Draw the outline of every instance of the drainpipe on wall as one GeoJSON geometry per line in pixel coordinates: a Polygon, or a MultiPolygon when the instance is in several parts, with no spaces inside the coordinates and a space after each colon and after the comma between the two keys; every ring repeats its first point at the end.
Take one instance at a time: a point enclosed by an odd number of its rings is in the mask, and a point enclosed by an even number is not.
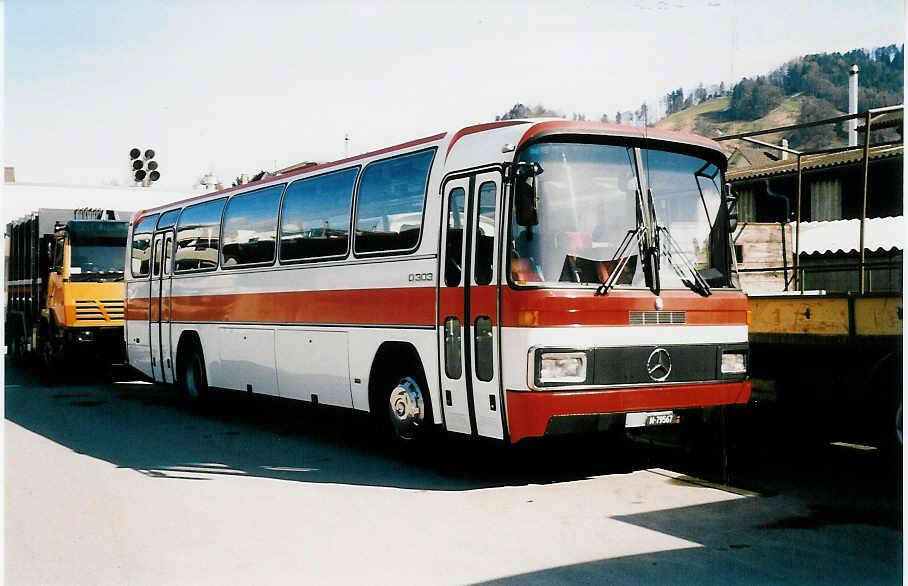
{"type": "Polygon", "coordinates": [[[768,196],[783,200],[785,207],[785,215],[780,224],[782,243],[783,277],[784,275],[784,290],[788,291],[788,279],[787,256],[785,225],[790,220],[790,203],[787,197],[781,194],[774,192],[770,187],[768,178],[764,180],[766,191],[768,196]]]}

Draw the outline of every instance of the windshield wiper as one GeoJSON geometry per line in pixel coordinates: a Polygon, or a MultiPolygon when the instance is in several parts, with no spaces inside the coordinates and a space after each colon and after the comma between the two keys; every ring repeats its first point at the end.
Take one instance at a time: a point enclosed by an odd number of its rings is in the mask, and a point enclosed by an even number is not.
{"type": "Polygon", "coordinates": [[[611,260],[619,259],[619,261],[613,269],[607,279],[600,284],[595,293],[596,296],[604,296],[615,284],[618,278],[622,274],[631,257],[624,254],[635,237],[639,243],[645,228],[641,225],[636,230],[628,230],[625,236],[611,260]]]}
{"type": "Polygon", "coordinates": [[[657,226],[657,231],[661,232],[667,245],[663,255],[667,260],[683,283],[693,290],[704,296],[708,296],[712,293],[708,284],[701,274],[692,265],[683,251],[671,235],[668,228],[664,226],[657,226]],[[675,262],[675,254],[680,259],[678,263],[675,262]],[[686,271],[688,277],[684,276],[686,271]]]}
{"type": "MultiPolygon", "coordinates": [[[[661,289],[659,272],[660,260],[660,254],[659,227],[656,221],[654,204],[651,190],[644,187],[642,177],[638,171],[637,176],[636,203],[636,228],[627,232],[612,260],[620,259],[619,263],[605,281],[597,288],[596,295],[603,296],[612,288],[630,259],[625,253],[633,239],[637,240],[641,265],[647,285],[655,295],[659,295],[661,289]]],[[[642,169],[639,150],[635,150],[636,169],[642,169]]]]}

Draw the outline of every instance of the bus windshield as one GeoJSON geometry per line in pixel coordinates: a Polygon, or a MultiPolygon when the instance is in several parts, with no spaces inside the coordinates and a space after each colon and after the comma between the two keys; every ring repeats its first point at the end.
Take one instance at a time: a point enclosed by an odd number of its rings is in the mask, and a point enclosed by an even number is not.
{"type": "Polygon", "coordinates": [[[649,199],[661,242],[658,269],[660,288],[671,289],[695,288],[690,283],[701,280],[711,287],[727,287],[730,257],[725,215],[721,213],[722,170],[713,162],[697,156],[672,151],[616,145],[544,142],[529,146],[518,156],[518,162],[539,163],[543,171],[536,177],[538,193],[538,225],[520,226],[512,210],[511,279],[517,284],[562,286],[597,285],[606,282],[616,268],[622,272],[611,281],[615,288],[644,288],[648,286],[635,236],[641,225],[639,192],[649,199]],[[696,275],[685,275],[684,264],[691,266],[696,275]],[[633,240],[630,246],[621,247],[627,237],[633,240]],[[673,250],[667,247],[670,241],[677,245],[673,250]]]}

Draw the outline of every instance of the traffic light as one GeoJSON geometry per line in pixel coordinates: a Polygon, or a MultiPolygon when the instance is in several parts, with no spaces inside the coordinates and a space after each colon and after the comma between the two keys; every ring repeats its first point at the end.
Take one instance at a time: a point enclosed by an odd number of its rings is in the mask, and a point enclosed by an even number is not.
{"type": "Polygon", "coordinates": [[[147,186],[152,182],[156,181],[160,178],[160,174],[157,161],[153,160],[156,152],[152,149],[148,149],[143,152],[137,148],[132,148],[129,153],[132,169],[133,177],[135,181],[147,186]]]}

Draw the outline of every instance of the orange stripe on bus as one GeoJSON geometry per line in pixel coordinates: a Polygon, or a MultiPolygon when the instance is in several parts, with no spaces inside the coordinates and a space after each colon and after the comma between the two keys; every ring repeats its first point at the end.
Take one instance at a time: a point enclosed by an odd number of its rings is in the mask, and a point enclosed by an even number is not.
{"type": "MultiPolygon", "coordinates": [[[[173,321],[232,322],[381,324],[431,326],[451,314],[463,319],[463,288],[441,288],[438,315],[435,304],[435,289],[430,287],[209,295],[174,297],[168,314],[173,321]]],[[[501,326],[511,327],[628,326],[630,311],[655,311],[655,296],[643,291],[612,291],[606,297],[595,296],[593,290],[564,289],[517,290],[501,288],[501,326]]],[[[714,292],[709,298],[682,291],[664,291],[660,297],[664,303],[660,311],[684,311],[687,325],[747,325],[747,297],[741,292],[714,292]]],[[[494,310],[497,292],[494,286],[472,288],[471,295],[475,314],[482,307],[494,310]]],[[[132,298],[126,303],[126,320],[149,320],[148,298],[132,298]]]]}
{"type": "Polygon", "coordinates": [[[149,302],[148,298],[132,298],[126,300],[124,311],[124,319],[128,320],[149,321],[149,302]]]}
{"type": "Polygon", "coordinates": [[[172,320],[178,322],[306,323],[435,326],[435,290],[431,288],[396,288],[386,289],[318,291],[188,296],[173,297],[171,311],[172,320]]]}

